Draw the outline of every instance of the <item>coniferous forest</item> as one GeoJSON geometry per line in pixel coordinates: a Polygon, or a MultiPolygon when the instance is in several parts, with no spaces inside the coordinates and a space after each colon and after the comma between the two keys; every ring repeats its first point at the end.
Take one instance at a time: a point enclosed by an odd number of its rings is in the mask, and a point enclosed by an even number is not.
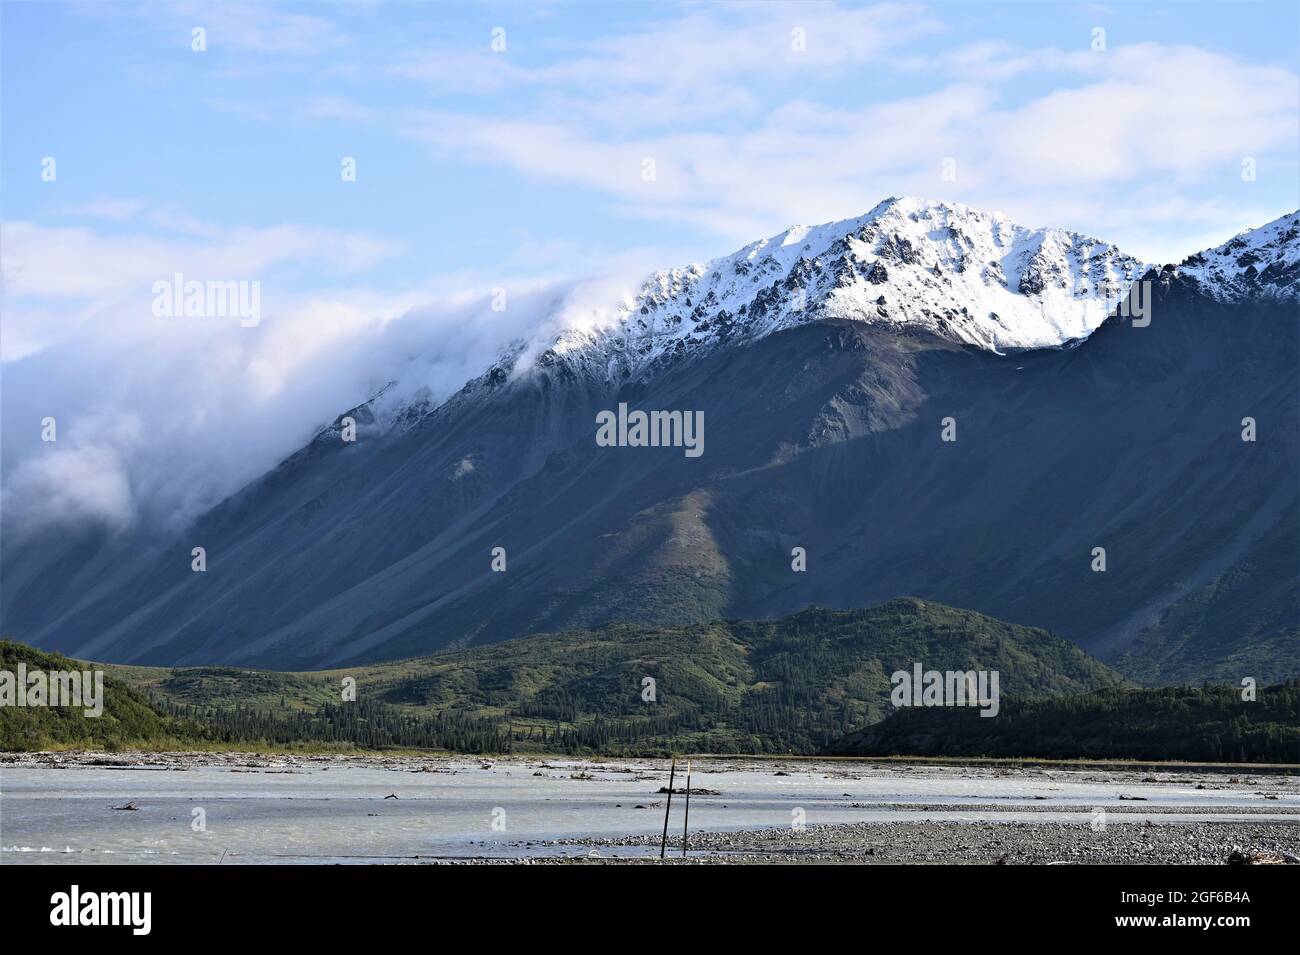
{"type": "MultiPolygon", "coordinates": [[[[664,629],[615,624],[598,630],[548,634],[393,663],[322,672],[284,673],[224,667],[160,668],[107,666],[105,716],[94,720],[74,709],[0,707],[0,748],[13,751],[52,748],[287,748],[657,756],[665,753],[899,755],[1300,762],[1300,682],[1260,688],[1251,702],[1234,686],[1138,688],[1059,637],[910,597],[859,611],[810,610],[775,621],[721,621],[706,625],[664,629]],[[1003,697],[997,719],[982,718],[976,708],[892,708],[889,674],[916,662],[935,668],[999,670],[1003,697]],[[340,691],[351,680],[356,690],[350,699],[340,691]]],[[[90,666],[9,641],[0,643],[0,669],[66,669],[90,666]]]]}

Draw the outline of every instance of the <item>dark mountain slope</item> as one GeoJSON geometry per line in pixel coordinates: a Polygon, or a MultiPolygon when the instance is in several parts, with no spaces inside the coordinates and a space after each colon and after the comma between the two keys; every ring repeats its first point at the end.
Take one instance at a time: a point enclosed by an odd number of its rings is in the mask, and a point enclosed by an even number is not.
{"type": "Polygon", "coordinates": [[[1223,304],[1169,274],[1155,280],[1152,323],[1143,329],[1113,318],[1079,346],[1002,356],[901,326],[819,321],[665,365],[655,377],[605,390],[558,359],[535,375],[488,374],[489,397],[455,402],[411,426],[345,446],[327,434],[271,475],[232,498],[167,547],[48,540],[6,555],[5,625],[17,637],[85,656],[151,663],[228,662],[300,668],[382,659],[622,619],[667,626],[728,617],[778,615],[810,605],[862,606],[908,593],[1055,630],[1094,652],[1124,660],[1148,679],[1249,675],[1263,682],[1300,672],[1296,578],[1300,541],[1297,513],[1297,324],[1293,305],[1268,299],[1223,304]],[[704,410],[705,453],[688,459],[679,448],[597,448],[595,412],[624,400],[634,408],[704,410]],[[189,550],[207,547],[208,572],[191,574],[189,550]],[[1218,594],[1213,617],[1183,616],[1206,602],[1206,587],[1218,594]],[[1241,442],[1241,418],[1258,421],[1259,441],[1241,442]],[[507,572],[489,570],[494,546],[508,549],[507,572]],[[807,548],[808,571],[791,572],[793,546],[807,548]],[[1106,547],[1108,570],[1091,572],[1092,548],[1106,547]],[[957,421],[957,442],[940,441],[941,419],[957,421]]]}

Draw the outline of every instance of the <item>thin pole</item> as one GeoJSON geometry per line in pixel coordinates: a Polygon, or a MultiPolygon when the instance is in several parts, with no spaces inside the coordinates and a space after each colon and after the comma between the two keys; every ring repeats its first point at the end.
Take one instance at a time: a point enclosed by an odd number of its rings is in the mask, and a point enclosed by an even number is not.
{"type": "Polygon", "coordinates": [[[687,766],[687,774],[685,812],[683,835],[682,855],[684,858],[687,854],[687,845],[689,822],[689,806],[691,786],[691,763],[688,759],[687,766]]]}
{"type": "Polygon", "coordinates": [[[670,772],[670,783],[668,789],[668,796],[666,805],[663,832],[661,843],[661,860],[664,859],[666,850],[666,841],[673,788],[675,776],[675,757],[674,755],[670,772]]]}

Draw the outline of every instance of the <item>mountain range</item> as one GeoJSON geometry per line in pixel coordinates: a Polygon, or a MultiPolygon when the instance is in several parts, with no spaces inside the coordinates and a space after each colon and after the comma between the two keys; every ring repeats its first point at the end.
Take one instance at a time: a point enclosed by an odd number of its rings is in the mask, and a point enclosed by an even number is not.
{"type": "Polygon", "coordinates": [[[393,400],[394,388],[342,413],[305,447],[174,537],[82,527],[9,543],[2,555],[4,633],[40,647],[113,662],[246,665],[304,669],[377,661],[623,620],[658,627],[784,615],[810,606],[863,607],[908,593],[1055,632],[1144,682],[1275,680],[1300,674],[1300,446],[1297,441],[1297,307],[1300,303],[1300,216],[1291,214],[1174,265],[1143,264],[1102,241],[1059,230],[1031,230],[958,204],[891,198],[860,218],[789,230],[709,263],[653,274],[610,324],[561,333],[543,346],[521,341],[447,400],[393,400]],[[696,459],[673,447],[602,447],[595,441],[597,414],[619,408],[703,412],[706,452],[696,459]],[[207,571],[191,571],[192,547],[206,548],[207,571]]]}

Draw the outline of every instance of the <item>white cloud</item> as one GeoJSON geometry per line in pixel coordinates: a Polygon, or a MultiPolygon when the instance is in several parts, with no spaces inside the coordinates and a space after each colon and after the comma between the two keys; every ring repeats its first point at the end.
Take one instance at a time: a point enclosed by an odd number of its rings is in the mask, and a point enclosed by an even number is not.
{"type": "Polygon", "coordinates": [[[14,533],[21,535],[40,527],[52,524],[94,521],[119,531],[131,525],[133,513],[130,480],[121,458],[114,449],[90,444],[57,449],[52,442],[45,453],[37,453],[22,459],[5,483],[3,493],[4,506],[14,533]]]}
{"type": "MultiPolygon", "coordinates": [[[[995,208],[1027,221],[1097,232],[1117,208],[1138,221],[1148,214],[1138,200],[1168,210],[1193,184],[1236,179],[1241,157],[1294,149],[1300,114],[1297,75],[1284,67],[1255,65],[1192,47],[1142,44],[1111,49],[1108,53],[1031,51],[1016,58],[1000,45],[967,48],[939,72],[1005,56],[1015,69],[876,104],[843,107],[790,98],[753,122],[727,131],[643,130],[636,136],[601,115],[626,100],[619,90],[594,95],[594,103],[583,111],[533,111],[528,117],[438,110],[409,111],[398,120],[402,134],[429,145],[436,156],[507,167],[543,181],[561,181],[605,194],[632,214],[699,225],[737,243],[793,225],[858,215],[886,195],[904,193],[937,196],[995,208]],[[1033,68],[1055,79],[1032,98],[1015,98],[997,81],[1033,68]],[[1077,218],[1043,222],[1045,212],[1068,207],[1083,213],[1077,218]],[[658,178],[644,182],[641,162],[653,158],[658,178]],[[955,159],[956,181],[943,179],[941,162],[955,159]]],[[[629,75],[647,83],[673,70],[639,72],[624,63],[625,45],[615,41],[611,57],[629,75]]],[[[1203,222],[1164,220],[1166,236],[1193,235],[1203,222]]],[[[675,80],[633,95],[673,97],[675,80]]],[[[1236,231],[1237,218],[1224,208],[1219,231],[1236,231]]],[[[585,79],[586,67],[571,66],[565,72],[585,79]]],[[[704,71],[724,76],[725,68],[714,65],[704,71]]],[[[1150,258],[1152,248],[1128,250],[1150,258]]]]}
{"type": "Polygon", "coordinates": [[[142,18],[166,35],[177,37],[184,48],[189,48],[192,28],[204,28],[209,52],[226,48],[262,55],[306,56],[328,53],[346,45],[349,38],[334,20],[312,13],[292,12],[277,4],[265,3],[234,3],[222,4],[182,2],[176,3],[101,4],[96,2],[80,6],[82,14],[104,18],[142,18]]]}
{"type": "Polygon", "coordinates": [[[67,206],[58,210],[59,214],[72,217],[97,219],[122,222],[135,217],[148,206],[148,201],[142,199],[105,197],[83,203],[67,206]]]}
{"type": "Polygon", "coordinates": [[[207,27],[210,47],[228,42],[242,49],[261,54],[322,54],[345,44],[346,38],[337,25],[329,19],[315,15],[290,12],[269,4],[245,4],[217,5],[205,3],[196,5],[184,5],[177,10],[196,24],[207,27]]]}
{"type": "Polygon", "coordinates": [[[151,283],[180,272],[200,280],[252,280],[262,278],[267,271],[290,262],[311,261],[345,273],[363,271],[400,250],[395,242],[361,233],[285,224],[266,228],[203,229],[210,237],[181,242],[152,235],[105,236],[86,227],[48,227],[29,222],[17,221],[0,224],[0,238],[6,250],[4,266],[5,287],[9,296],[60,299],[73,299],[135,292],[146,306],[151,299],[151,283]]]}
{"type": "MultiPolygon", "coordinates": [[[[579,284],[467,274],[432,277],[427,285],[401,292],[373,291],[356,279],[392,249],[367,236],[287,225],[265,230],[221,230],[211,242],[169,242],[153,237],[106,235],[85,227],[49,229],[24,222],[5,225],[5,247],[21,251],[7,259],[3,384],[3,507],[7,531],[19,535],[53,524],[94,520],[111,527],[180,526],[282,461],[337,415],[368,398],[390,380],[401,380],[393,399],[409,398],[422,389],[439,401],[482,372],[513,342],[607,319],[619,297],[608,282],[594,292],[579,284]],[[176,269],[191,277],[265,277],[262,322],[242,328],[237,319],[154,317],[149,282],[176,269]],[[279,288],[272,279],[305,262],[355,277],[346,287],[302,292],[279,288]],[[500,284],[509,292],[506,312],[492,311],[489,295],[500,284]],[[47,416],[57,420],[57,442],[41,442],[42,421],[47,416]],[[600,316],[590,303],[606,303],[600,316]]],[[[564,254],[564,248],[520,247],[518,258],[564,254]]]]}
{"type": "Polygon", "coordinates": [[[550,113],[581,117],[627,129],[666,125],[678,128],[692,120],[757,113],[764,99],[748,89],[750,84],[797,84],[810,78],[831,76],[878,61],[883,54],[942,28],[937,19],[917,5],[889,3],[849,10],[829,3],[739,3],[715,8],[693,8],[689,14],[622,34],[609,35],[563,50],[545,65],[524,66],[511,56],[488,51],[486,40],[481,51],[437,47],[401,54],[389,70],[394,74],[419,81],[435,92],[498,93],[509,90],[542,97],[550,113]]]}

